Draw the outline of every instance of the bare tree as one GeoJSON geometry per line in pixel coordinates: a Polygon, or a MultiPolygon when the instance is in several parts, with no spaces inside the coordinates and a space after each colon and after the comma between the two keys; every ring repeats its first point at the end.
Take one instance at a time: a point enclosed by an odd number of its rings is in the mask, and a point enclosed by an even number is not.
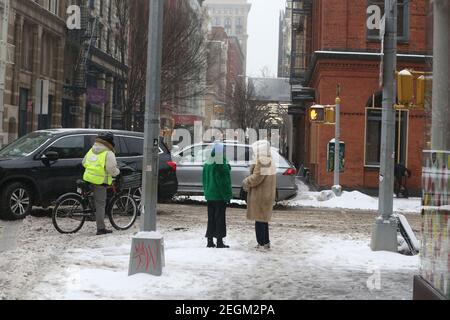
{"type": "Polygon", "coordinates": [[[204,78],[207,66],[206,27],[206,17],[204,11],[200,12],[192,9],[188,1],[165,1],[163,49],[162,76],[162,87],[161,98],[163,102],[182,100],[193,98],[203,95],[206,91],[206,79],[204,78]]]}
{"type": "Polygon", "coordinates": [[[132,107],[129,103],[126,90],[130,76],[130,75],[126,67],[127,63],[127,56],[129,45],[129,39],[128,35],[130,30],[130,1],[114,0],[114,6],[116,10],[116,17],[117,21],[116,26],[116,35],[114,40],[119,60],[121,65],[118,69],[119,76],[117,80],[118,83],[117,88],[119,92],[118,97],[118,102],[122,109],[124,119],[123,119],[125,128],[130,129],[132,107]]]}
{"type": "Polygon", "coordinates": [[[255,89],[252,85],[247,83],[244,79],[240,79],[237,81],[229,101],[231,101],[227,109],[228,111],[228,117],[240,128],[244,130],[248,128],[259,129],[262,121],[267,113],[267,106],[259,104],[254,98],[255,96],[255,89]]]}
{"type": "MultiPolygon", "coordinates": [[[[175,112],[178,107],[186,105],[188,100],[198,98],[206,94],[206,82],[205,75],[207,64],[205,13],[192,8],[188,1],[181,1],[165,0],[164,11],[162,72],[161,85],[161,108],[171,108],[163,111],[175,112]]],[[[132,113],[143,114],[145,102],[145,88],[147,57],[148,31],[148,0],[136,0],[130,1],[114,0],[123,3],[122,7],[131,5],[130,11],[129,40],[129,66],[127,86],[127,99],[124,112],[125,120],[125,127],[129,129],[131,125],[132,113]]]]}
{"type": "Polygon", "coordinates": [[[146,75],[147,52],[148,34],[148,21],[149,9],[147,0],[135,0],[131,1],[115,0],[116,1],[126,3],[130,5],[129,12],[130,17],[129,30],[128,52],[129,54],[128,61],[127,90],[126,101],[124,111],[124,127],[130,131],[133,123],[133,114],[138,115],[143,114],[145,103],[146,75]]]}

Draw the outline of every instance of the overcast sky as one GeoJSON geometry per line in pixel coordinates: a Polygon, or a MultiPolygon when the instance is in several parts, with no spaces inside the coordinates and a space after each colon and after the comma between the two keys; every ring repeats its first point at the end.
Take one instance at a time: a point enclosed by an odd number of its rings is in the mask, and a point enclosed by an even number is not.
{"type": "Polygon", "coordinates": [[[249,16],[248,27],[248,33],[249,37],[248,42],[247,73],[248,76],[260,76],[263,68],[267,65],[270,74],[276,77],[277,73],[278,53],[279,11],[285,7],[285,0],[247,0],[252,6],[249,16]]]}

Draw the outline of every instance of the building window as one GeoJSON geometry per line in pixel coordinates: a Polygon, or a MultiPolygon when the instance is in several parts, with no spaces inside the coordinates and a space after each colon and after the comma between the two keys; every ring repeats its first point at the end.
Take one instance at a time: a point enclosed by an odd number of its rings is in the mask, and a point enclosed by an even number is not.
{"type": "Polygon", "coordinates": [[[58,0],[49,0],[49,5],[48,10],[53,13],[57,15],[58,13],[58,0]]]}
{"type": "Polygon", "coordinates": [[[236,34],[240,35],[241,34],[243,33],[243,19],[242,17],[238,17],[236,20],[236,34]]]}
{"type": "Polygon", "coordinates": [[[57,56],[55,46],[56,40],[47,34],[44,34],[42,39],[41,62],[42,74],[50,77],[54,77],[56,73],[56,68],[55,68],[57,60],[56,61],[57,56]]]}
{"type": "Polygon", "coordinates": [[[111,52],[111,47],[110,43],[111,39],[111,32],[109,29],[107,32],[106,47],[106,51],[109,55],[111,52]]]}
{"type": "Polygon", "coordinates": [[[98,31],[98,41],[97,48],[103,51],[103,39],[104,41],[103,36],[104,32],[103,31],[103,25],[99,24],[98,27],[99,28],[98,31]]]}
{"type": "Polygon", "coordinates": [[[111,23],[112,19],[112,12],[113,8],[112,5],[112,0],[107,0],[109,1],[108,6],[108,22],[111,23]]]}
{"type": "Polygon", "coordinates": [[[28,132],[28,123],[29,101],[29,90],[24,88],[20,88],[19,93],[19,119],[18,136],[21,137],[27,134],[28,132]]]}
{"type": "Polygon", "coordinates": [[[28,71],[32,71],[33,69],[33,53],[34,39],[34,35],[33,28],[27,25],[25,25],[23,29],[22,50],[22,68],[28,71]]]}
{"type": "Polygon", "coordinates": [[[232,27],[231,18],[227,17],[226,19],[225,17],[224,29],[225,27],[225,31],[229,36],[231,33],[232,27]]]}
{"type": "MultiPolygon", "coordinates": [[[[372,40],[380,40],[380,26],[381,19],[384,14],[384,0],[367,0],[366,23],[366,31],[367,39],[372,40]]],[[[398,41],[409,41],[409,0],[397,0],[398,10],[397,26],[398,30],[398,41]]]]}
{"type": "MultiPolygon", "coordinates": [[[[381,143],[382,117],[382,108],[366,108],[366,126],[365,149],[365,166],[370,167],[380,167],[381,143]]],[[[407,153],[408,131],[409,110],[398,110],[396,113],[396,134],[395,139],[396,163],[400,163],[407,166],[407,153]]]]}

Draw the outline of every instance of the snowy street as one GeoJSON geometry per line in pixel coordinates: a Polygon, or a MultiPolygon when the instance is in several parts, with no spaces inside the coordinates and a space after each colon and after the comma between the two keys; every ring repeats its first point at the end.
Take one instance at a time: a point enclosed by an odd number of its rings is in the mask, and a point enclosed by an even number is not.
{"type": "MultiPolygon", "coordinates": [[[[246,219],[245,207],[229,208],[227,212],[228,235],[226,241],[231,249],[207,249],[205,235],[207,217],[205,205],[160,204],[158,216],[158,228],[164,237],[166,266],[160,279],[146,275],[127,276],[132,234],[138,231],[138,225],[132,230],[114,233],[107,236],[95,236],[95,223],[90,222],[76,235],[64,236],[57,233],[48,217],[31,217],[2,229],[18,228],[18,237],[10,243],[9,249],[0,253],[0,299],[222,299],[411,299],[413,276],[418,273],[419,257],[382,252],[372,252],[369,247],[371,230],[376,212],[361,211],[290,208],[274,211],[274,221],[270,224],[272,247],[270,251],[259,251],[255,249],[254,224],[246,219]]],[[[405,214],[418,237],[422,218],[417,214],[405,214]]]]}

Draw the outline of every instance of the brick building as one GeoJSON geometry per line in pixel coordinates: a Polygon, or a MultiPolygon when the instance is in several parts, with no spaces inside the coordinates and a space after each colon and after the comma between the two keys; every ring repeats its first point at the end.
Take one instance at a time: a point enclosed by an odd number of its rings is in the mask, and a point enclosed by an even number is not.
{"type": "Polygon", "coordinates": [[[234,126],[232,122],[232,113],[233,103],[236,87],[245,80],[245,57],[238,38],[228,35],[222,27],[212,27],[208,37],[208,66],[207,75],[208,91],[206,101],[205,126],[209,127],[230,128],[234,126]]]}
{"type": "Polygon", "coordinates": [[[238,38],[244,57],[244,70],[246,70],[247,46],[248,39],[247,28],[248,18],[251,8],[251,4],[246,1],[248,0],[207,0],[203,3],[208,10],[209,15],[211,18],[211,25],[214,27],[222,27],[229,36],[238,38]]]}
{"type": "Polygon", "coordinates": [[[214,127],[212,126],[220,127],[227,124],[219,123],[225,120],[224,112],[226,104],[227,76],[228,52],[228,36],[222,27],[213,27],[208,35],[208,40],[207,44],[208,48],[208,67],[206,76],[207,86],[205,116],[205,127],[214,127]]]}
{"type": "MultiPolygon", "coordinates": [[[[228,107],[226,111],[229,119],[233,120],[232,111],[233,110],[229,110],[233,107],[233,99],[235,94],[236,86],[238,86],[241,81],[245,80],[245,57],[241,47],[240,43],[236,37],[228,37],[228,53],[227,64],[226,87],[226,104],[228,107]]],[[[232,122],[231,126],[235,128],[238,125],[232,122]]]]}
{"type": "Polygon", "coordinates": [[[3,117],[5,108],[4,107],[5,80],[6,76],[6,66],[13,63],[14,46],[8,43],[8,36],[10,9],[10,0],[0,0],[0,148],[7,140],[7,133],[3,129],[4,124],[3,117]]]}
{"type": "Polygon", "coordinates": [[[14,52],[11,64],[6,65],[5,82],[5,88],[2,107],[3,111],[2,127],[4,144],[10,143],[19,137],[37,129],[49,127],[60,123],[64,76],[64,53],[66,36],[65,7],[55,0],[41,0],[37,1],[25,0],[12,0],[10,6],[7,34],[8,45],[12,47],[14,52]],[[40,91],[41,85],[47,94],[46,98],[48,110],[40,109],[40,91]]]}
{"type": "Polygon", "coordinates": [[[0,91],[3,101],[0,100],[0,146],[11,142],[33,131],[47,128],[70,127],[120,128],[122,119],[121,101],[120,96],[123,91],[119,86],[127,67],[121,62],[117,34],[117,11],[112,0],[106,1],[94,0],[90,1],[68,0],[12,0],[2,2],[2,41],[1,45],[2,67],[4,71],[4,87],[0,85],[0,91]],[[78,4],[81,9],[81,29],[69,30],[66,23],[68,18],[67,9],[70,4],[78,4]]]}
{"type": "MultiPolygon", "coordinates": [[[[337,84],[341,86],[341,139],[345,144],[345,169],[341,176],[341,183],[345,188],[368,189],[378,189],[381,140],[381,110],[382,104],[381,89],[379,84],[381,52],[379,36],[379,23],[383,10],[384,1],[368,0],[347,1],[331,0],[293,0],[292,32],[291,77],[293,105],[289,110],[294,119],[294,162],[299,166],[308,167],[313,183],[320,187],[330,187],[333,183],[333,172],[328,172],[327,168],[328,144],[334,137],[335,126],[311,124],[305,115],[307,109],[313,102],[323,105],[334,104],[337,84]]],[[[426,69],[426,11],[425,0],[411,2],[398,0],[398,56],[397,69],[410,68],[419,71],[426,69]]],[[[425,147],[425,136],[426,116],[424,111],[397,111],[396,161],[405,164],[412,172],[412,177],[408,182],[409,188],[418,191],[421,187],[421,176],[422,160],[420,151],[425,147]]]]}
{"type": "Polygon", "coordinates": [[[128,45],[127,26],[123,21],[128,9],[123,5],[119,8],[116,1],[108,0],[92,0],[88,1],[70,0],[60,1],[60,6],[66,7],[70,4],[79,4],[81,11],[81,29],[68,31],[65,51],[64,76],[64,95],[62,105],[62,113],[60,125],[64,127],[99,128],[105,128],[122,129],[124,120],[123,115],[127,68],[127,49],[128,45]]]}

